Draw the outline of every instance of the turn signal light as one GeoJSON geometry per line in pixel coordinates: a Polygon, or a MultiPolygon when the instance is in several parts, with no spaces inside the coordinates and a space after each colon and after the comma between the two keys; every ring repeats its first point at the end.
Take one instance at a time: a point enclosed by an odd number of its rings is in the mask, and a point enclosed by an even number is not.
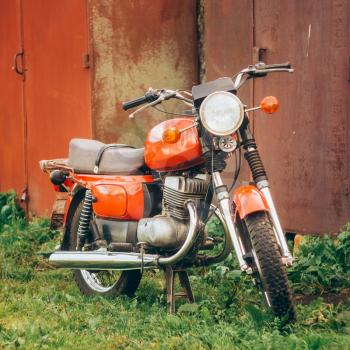
{"type": "Polygon", "coordinates": [[[267,96],[263,98],[260,104],[260,106],[261,110],[268,114],[271,114],[277,111],[279,107],[279,102],[276,97],[272,96],[267,96]]]}
{"type": "Polygon", "coordinates": [[[180,130],[175,127],[170,127],[166,129],[165,129],[162,135],[162,138],[165,143],[167,143],[171,144],[175,143],[180,139],[181,135],[181,134],[180,130]]]}

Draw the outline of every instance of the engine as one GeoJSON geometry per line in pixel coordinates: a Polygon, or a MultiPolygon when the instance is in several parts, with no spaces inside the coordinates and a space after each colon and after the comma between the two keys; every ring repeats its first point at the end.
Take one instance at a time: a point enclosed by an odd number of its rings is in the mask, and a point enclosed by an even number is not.
{"type": "Polygon", "coordinates": [[[182,244],[186,238],[188,230],[188,225],[189,215],[185,205],[188,200],[193,201],[198,208],[204,199],[208,189],[209,182],[200,178],[189,178],[182,176],[168,176],[165,180],[163,194],[163,206],[162,215],[156,216],[152,218],[146,218],[139,221],[137,232],[137,237],[139,242],[143,242],[151,246],[162,248],[175,248],[182,244]]]}
{"type": "Polygon", "coordinates": [[[208,182],[204,180],[196,178],[188,178],[181,176],[168,176],[165,181],[163,195],[163,214],[174,218],[182,221],[186,221],[189,217],[185,207],[186,200],[193,200],[198,206],[200,203],[200,201],[204,200],[208,187],[208,182]]]}

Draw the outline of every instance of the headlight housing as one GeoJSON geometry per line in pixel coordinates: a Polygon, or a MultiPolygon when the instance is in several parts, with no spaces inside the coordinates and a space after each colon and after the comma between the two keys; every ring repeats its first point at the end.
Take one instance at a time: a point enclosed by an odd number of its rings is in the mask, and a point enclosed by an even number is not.
{"type": "Polygon", "coordinates": [[[231,93],[223,91],[215,92],[207,96],[202,103],[199,111],[201,122],[208,131],[214,135],[225,136],[232,134],[238,130],[243,121],[244,115],[244,110],[242,102],[240,101],[238,97],[231,93]]]}

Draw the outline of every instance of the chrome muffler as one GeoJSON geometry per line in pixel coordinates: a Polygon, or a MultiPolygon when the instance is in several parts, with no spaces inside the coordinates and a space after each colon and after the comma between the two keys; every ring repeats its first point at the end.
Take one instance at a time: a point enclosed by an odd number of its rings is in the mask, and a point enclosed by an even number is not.
{"type": "Polygon", "coordinates": [[[190,220],[188,235],[180,249],[173,255],[166,257],[162,257],[158,255],[138,253],[131,253],[100,251],[57,251],[50,255],[49,261],[55,266],[61,268],[95,270],[121,270],[150,269],[162,266],[167,266],[176,264],[184,258],[192,248],[197,236],[199,225],[199,221],[197,212],[194,202],[188,201],[186,205],[189,212],[190,220]]]}

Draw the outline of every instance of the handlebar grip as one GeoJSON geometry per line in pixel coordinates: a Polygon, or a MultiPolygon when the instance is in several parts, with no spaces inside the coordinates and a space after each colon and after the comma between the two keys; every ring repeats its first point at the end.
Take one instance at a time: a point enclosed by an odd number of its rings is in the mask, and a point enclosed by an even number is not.
{"type": "Polygon", "coordinates": [[[284,68],[288,69],[292,68],[291,64],[289,62],[285,62],[287,63],[275,64],[265,65],[264,69],[269,69],[280,68],[284,68]]]}
{"type": "Polygon", "coordinates": [[[150,89],[144,96],[127,102],[125,102],[122,104],[122,108],[126,111],[127,110],[138,106],[146,103],[150,103],[157,100],[159,96],[159,93],[155,90],[150,89]]]}
{"type": "Polygon", "coordinates": [[[125,111],[132,108],[136,107],[143,104],[147,102],[147,97],[145,96],[129,101],[125,102],[122,103],[122,107],[125,111]]]}

